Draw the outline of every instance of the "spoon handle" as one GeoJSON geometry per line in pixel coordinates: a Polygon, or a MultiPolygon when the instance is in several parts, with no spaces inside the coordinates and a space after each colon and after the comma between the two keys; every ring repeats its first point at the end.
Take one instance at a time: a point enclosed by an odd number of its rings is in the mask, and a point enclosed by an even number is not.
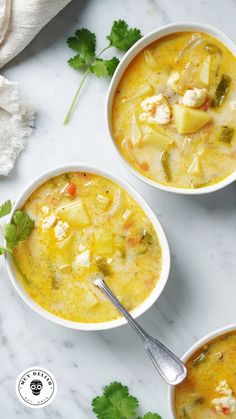
{"type": "Polygon", "coordinates": [[[130,314],[120,302],[110,289],[102,278],[98,277],[93,281],[96,286],[103,292],[117,309],[121,312],[128,322],[133,328],[137,333],[142,340],[144,341],[145,337],[145,332],[142,328],[134,319],[130,314]]]}
{"type": "Polygon", "coordinates": [[[106,284],[104,280],[100,277],[97,277],[93,282],[107,297],[116,307],[123,315],[142,340],[145,349],[154,365],[163,378],[168,384],[173,385],[178,384],[184,380],[187,374],[187,370],[185,366],[180,359],[176,357],[173,353],[160,342],[149,335],[144,330],[134,319],[130,314],[124,307],[106,284]]]}

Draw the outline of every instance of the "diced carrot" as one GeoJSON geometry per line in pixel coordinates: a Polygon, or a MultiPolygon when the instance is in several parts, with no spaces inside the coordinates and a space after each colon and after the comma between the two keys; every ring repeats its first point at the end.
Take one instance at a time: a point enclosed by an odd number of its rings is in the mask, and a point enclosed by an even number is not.
{"type": "Polygon", "coordinates": [[[123,227],[124,229],[128,229],[134,224],[134,220],[128,220],[124,223],[123,227]]]}
{"type": "Polygon", "coordinates": [[[139,237],[128,237],[127,240],[128,244],[132,247],[135,247],[138,243],[139,245],[140,239],[139,237]]]}
{"type": "Polygon", "coordinates": [[[229,408],[227,407],[222,407],[222,410],[223,414],[228,415],[230,412],[229,408]]]}
{"type": "Polygon", "coordinates": [[[140,164],[140,168],[144,171],[148,171],[149,169],[149,164],[146,162],[144,162],[140,164]]]}
{"type": "Polygon", "coordinates": [[[72,197],[75,195],[76,191],[76,189],[77,189],[75,184],[73,183],[69,183],[67,187],[68,194],[72,197]]]}
{"type": "Polygon", "coordinates": [[[146,288],[149,290],[151,290],[153,287],[153,280],[151,279],[149,279],[145,281],[146,288]]]}
{"type": "Polygon", "coordinates": [[[201,109],[205,111],[208,111],[210,107],[211,102],[210,99],[211,98],[207,98],[205,102],[202,106],[201,109]]]}
{"type": "Polygon", "coordinates": [[[74,183],[70,182],[71,183],[67,183],[61,191],[60,193],[63,195],[69,196],[69,197],[73,198],[75,196],[77,187],[76,186],[74,183]]]}

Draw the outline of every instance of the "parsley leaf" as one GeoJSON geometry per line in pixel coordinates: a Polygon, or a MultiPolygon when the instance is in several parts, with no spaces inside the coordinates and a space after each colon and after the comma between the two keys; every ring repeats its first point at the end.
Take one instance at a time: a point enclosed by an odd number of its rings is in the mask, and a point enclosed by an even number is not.
{"type": "Polygon", "coordinates": [[[150,412],[146,414],[142,417],[137,418],[139,419],[162,419],[160,415],[153,413],[150,412]]]}
{"type": "Polygon", "coordinates": [[[67,43],[70,48],[76,51],[80,54],[82,59],[84,60],[86,64],[88,64],[94,59],[95,55],[96,41],[96,35],[87,29],[82,28],[82,29],[76,31],[75,36],[76,37],[71,37],[67,39],[67,43]]]}
{"type": "Polygon", "coordinates": [[[123,20],[118,20],[113,23],[113,24],[110,35],[106,37],[110,42],[111,45],[125,52],[135,43],[142,37],[140,30],[136,28],[130,28],[129,30],[128,24],[123,20]]]}
{"type": "Polygon", "coordinates": [[[134,397],[129,394],[128,387],[124,386],[120,383],[114,382],[108,386],[104,388],[103,396],[95,398],[92,402],[93,412],[97,414],[98,419],[126,419],[133,418],[136,412],[138,405],[138,400],[134,397]]]}
{"type": "Polygon", "coordinates": [[[104,60],[100,58],[97,58],[91,66],[91,72],[94,73],[97,77],[101,77],[112,76],[115,70],[119,63],[119,59],[115,57],[111,58],[113,59],[108,60],[104,60]]]}
{"type": "Polygon", "coordinates": [[[7,201],[3,203],[0,207],[0,218],[1,218],[7,215],[11,212],[12,206],[12,204],[10,200],[7,200],[7,201]]]}
{"type": "Polygon", "coordinates": [[[96,54],[96,35],[87,29],[83,28],[76,31],[74,36],[67,39],[67,46],[78,53],[67,61],[71,68],[84,71],[84,74],[64,120],[64,124],[68,123],[74,110],[83,85],[89,74],[93,74],[99,78],[104,77],[112,76],[120,60],[116,57],[109,59],[102,59],[101,56],[105,51],[112,47],[115,47],[124,52],[128,50],[142,36],[140,30],[136,28],[129,28],[127,23],[123,20],[114,21],[110,34],[107,38],[110,42],[107,46],[100,51],[100,53],[96,54]]]}

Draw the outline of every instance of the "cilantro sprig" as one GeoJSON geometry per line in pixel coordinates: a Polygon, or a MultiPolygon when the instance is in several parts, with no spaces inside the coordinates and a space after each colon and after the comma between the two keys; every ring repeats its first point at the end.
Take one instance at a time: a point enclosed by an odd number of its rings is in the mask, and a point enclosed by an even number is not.
{"type": "MultiPolygon", "coordinates": [[[[5,241],[6,247],[0,247],[0,255],[5,255],[3,254],[9,253],[11,256],[17,270],[24,280],[29,284],[29,281],[22,271],[14,254],[13,251],[18,245],[22,241],[26,240],[28,238],[34,227],[34,222],[25,211],[17,210],[14,214],[10,222],[5,225],[3,230],[3,234],[5,241]]],[[[0,206],[0,218],[7,216],[11,212],[12,208],[12,204],[10,200],[8,200],[0,206]]]]}
{"type": "MultiPolygon", "coordinates": [[[[94,412],[98,419],[135,419],[139,405],[138,399],[129,394],[129,390],[127,386],[125,386],[118,382],[114,382],[104,388],[103,395],[95,398],[92,401],[93,412],[94,412]]],[[[142,417],[140,416],[136,419],[162,419],[161,416],[156,413],[149,412],[142,417]]]]}
{"type": "Polygon", "coordinates": [[[142,37],[140,30],[136,28],[129,28],[127,23],[122,20],[118,20],[113,23],[110,33],[107,37],[109,42],[107,46],[100,51],[100,53],[96,54],[96,35],[87,29],[83,28],[76,31],[75,36],[67,38],[67,44],[72,50],[76,51],[76,55],[68,60],[68,64],[74,69],[83,71],[84,74],[64,120],[64,124],[68,123],[74,110],[80,93],[85,81],[90,73],[98,77],[111,77],[119,63],[119,59],[115,56],[109,59],[105,59],[101,58],[102,54],[107,50],[113,47],[123,52],[125,52],[142,37]]]}
{"type": "Polygon", "coordinates": [[[7,215],[11,212],[12,206],[12,204],[10,200],[7,200],[7,201],[3,203],[0,207],[0,218],[1,218],[7,215]]]}

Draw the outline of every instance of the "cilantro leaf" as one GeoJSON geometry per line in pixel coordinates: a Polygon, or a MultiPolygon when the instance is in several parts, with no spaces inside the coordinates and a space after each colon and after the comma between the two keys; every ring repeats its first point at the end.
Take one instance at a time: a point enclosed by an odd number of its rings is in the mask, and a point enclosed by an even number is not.
{"type": "Polygon", "coordinates": [[[114,21],[111,31],[110,35],[106,37],[110,42],[111,45],[125,52],[135,43],[142,37],[140,30],[136,28],[130,28],[129,30],[128,24],[123,20],[117,20],[119,21],[114,21]]]}
{"type": "Polygon", "coordinates": [[[152,413],[150,412],[146,414],[142,417],[137,418],[139,419],[162,419],[161,416],[155,413],[152,413]]]}
{"type": "Polygon", "coordinates": [[[106,38],[111,42],[101,50],[99,54],[96,54],[96,35],[87,29],[83,28],[76,31],[74,36],[67,39],[68,46],[78,54],[68,60],[68,64],[75,70],[83,70],[84,74],[76,91],[64,120],[65,125],[68,123],[77,104],[79,96],[82,90],[82,88],[89,74],[93,74],[98,77],[112,76],[120,60],[116,57],[105,60],[100,57],[107,50],[112,47],[116,47],[122,51],[126,51],[136,42],[142,37],[141,33],[139,29],[135,28],[129,28],[127,23],[123,20],[118,20],[113,23],[110,35],[106,38]]]}
{"type": "Polygon", "coordinates": [[[68,62],[69,65],[76,70],[79,69],[88,67],[87,66],[87,65],[83,57],[81,57],[78,53],[77,55],[69,59],[68,62]]]}
{"type": "Polygon", "coordinates": [[[129,391],[127,386],[125,386],[118,382],[114,382],[104,388],[104,396],[108,399],[115,402],[121,400],[129,395],[129,391]]]}
{"type": "MultiPolygon", "coordinates": [[[[12,218],[10,223],[6,224],[4,231],[4,236],[6,244],[6,248],[0,246],[0,255],[4,255],[6,252],[10,253],[14,264],[17,271],[28,285],[30,282],[22,271],[18,263],[17,259],[12,250],[20,243],[18,242],[25,240],[29,236],[32,231],[34,227],[34,222],[25,211],[17,210],[14,214],[12,218]]],[[[12,205],[10,199],[0,206],[0,218],[10,213],[11,209],[12,209],[12,205]]]]}
{"type": "Polygon", "coordinates": [[[0,218],[1,218],[7,215],[11,212],[12,206],[12,204],[10,200],[7,200],[7,201],[3,203],[0,207],[0,218]]]}
{"type": "Polygon", "coordinates": [[[17,231],[16,226],[12,224],[7,224],[5,227],[4,235],[6,243],[8,249],[11,250],[18,244],[17,231]]]}
{"type": "Polygon", "coordinates": [[[119,63],[119,59],[116,57],[111,58],[113,59],[108,60],[104,60],[100,58],[96,58],[96,60],[91,64],[90,68],[92,73],[94,73],[97,77],[101,77],[112,76],[115,70],[119,63]]]}
{"type": "MultiPolygon", "coordinates": [[[[106,409],[99,414],[97,412],[97,418],[100,419],[125,419],[127,418],[123,416],[120,411],[119,408],[111,407],[113,406],[108,406],[106,409]]],[[[96,413],[95,410],[94,412],[96,413]]]]}
{"type": "Polygon", "coordinates": [[[99,415],[102,414],[109,409],[110,405],[109,401],[108,400],[105,396],[98,396],[92,400],[93,412],[97,414],[99,418],[99,415]]]}
{"type": "Polygon", "coordinates": [[[103,396],[98,397],[92,400],[92,404],[93,408],[93,412],[97,415],[98,419],[129,419],[133,418],[136,412],[138,405],[138,400],[134,397],[129,394],[128,387],[124,386],[120,383],[116,382],[112,382],[109,386],[105,386],[103,396]]]}
{"type": "Polygon", "coordinates": [[[82,29],[77,30],[74,37],[71,37],[67,39],[67,43],[70,48],[78,52],[85,61],[87,63],[92,62],[90,61],[94,59],[95,55],[96,41],[96,35],[87,29],[82,28],[82,29]]]}
{"type": "Polygon", "coordinates": [[[26,212],[19,210],[14,214],[13,219],[9,225],[8,223],[5,227],[4,235],[7,246],[7,249],[11,251],[12,250],[20,243],[18,242],[25,240],[29,235],[33,229],[34,227],[34,221],[30,218],[26,212]]]}
{"type": "Polygon", "coordinates": [[[17,229],[17,236],[18,242],[25,240],[29,235],[32,231],[34,227],[34,222],[25,211],[17,210],[19,211],[16,211],[13,217],[13,222],[17,229]]]}
{"type": "Polygon", "coordinates": [[[3,248],[5,247],[0,247],[0,255],[4,255],[6,253],[7,249],[3,248]]]}

